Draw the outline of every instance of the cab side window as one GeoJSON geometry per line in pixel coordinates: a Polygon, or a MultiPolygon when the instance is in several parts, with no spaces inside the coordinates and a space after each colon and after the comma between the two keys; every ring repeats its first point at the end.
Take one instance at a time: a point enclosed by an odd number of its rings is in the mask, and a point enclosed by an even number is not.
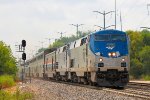
{"type": "Polygon", "coordinates": [[[87,38],[83,38],[81,41],[80,47],[81,46],[86,43],[87,38]]]}

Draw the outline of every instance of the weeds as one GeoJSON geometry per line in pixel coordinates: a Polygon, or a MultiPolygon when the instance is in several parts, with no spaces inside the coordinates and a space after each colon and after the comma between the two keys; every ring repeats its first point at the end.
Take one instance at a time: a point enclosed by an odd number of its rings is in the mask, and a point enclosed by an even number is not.
{"type": "Polygon", "coordinates": [[[7,75],[4,75],[0,76],[0,90],[4,88],[10,87],[14,85],[15,85],[14,78],[11,76],[7,75]]]}
{"type": "Polygon", "coordinates": [[[33,94],[31,93],[23,92],[19,92],[21,91],[17,89],[17,91],[13,94],[0,90],[0,100],[27,100],[28,98],[28,100],[33,98],[33,94]]]}
{"type": "Polygon", "coordinates": [[[150,81],[150,75],[142,75],[142,79],[144,79],[146,81],[150,81]]]}

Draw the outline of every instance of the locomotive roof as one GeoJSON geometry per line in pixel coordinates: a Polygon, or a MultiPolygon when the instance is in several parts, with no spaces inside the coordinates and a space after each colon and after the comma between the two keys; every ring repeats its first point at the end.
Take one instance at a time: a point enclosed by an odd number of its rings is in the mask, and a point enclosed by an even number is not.
{"type": "Polygon", "coordinates": [[[93,34],[114,34],[114,32],[117,34],[127,34],[125,32],[118,30],[108,29],[110,30],[102,30],[92,33],[93,34]]]}

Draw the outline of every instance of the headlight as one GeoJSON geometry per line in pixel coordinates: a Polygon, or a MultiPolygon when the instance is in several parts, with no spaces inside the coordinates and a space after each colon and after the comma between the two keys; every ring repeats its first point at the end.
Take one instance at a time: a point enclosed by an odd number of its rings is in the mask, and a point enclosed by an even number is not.
{"type": "Polygon", "coordinates": [[[108,56],[111,56],[111,53],[108,53],[108,56]]]}
{"type": "Polygon", "coordinates": [[[125,58],[122,58],[122,62],[126,61],[125,60],[125,58]]]}
{"type": "Polygon", "coordinates": [[[98,60],[101,62],[104,60],[101,58],[98,60]]]}
{"type": "Polygon", "coordinates": [[[116,56],[116,53],[114,52],[113,51],[112,56],[116,56]]]}

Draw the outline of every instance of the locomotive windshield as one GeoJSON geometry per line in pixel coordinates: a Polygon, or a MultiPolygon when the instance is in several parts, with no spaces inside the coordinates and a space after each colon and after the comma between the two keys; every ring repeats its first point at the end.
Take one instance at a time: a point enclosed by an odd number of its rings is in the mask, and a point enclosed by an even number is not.
{"type": "Polygon", "coordinates": [[[114,41],[126,41],[126,35],[119,35],[115,34],[117,35],[113,34],[115,35],[111,35],[111,40],[114,41]]]}
{"type": "Polygon", "coordinates": [[[108,41],[109,39],[109,35],[95,35],[95,40],[98,41],[108,41]]]}
{"type": "Polygon", "coordinates": [[[102,35],[96,34],[95,36],[95,40],[98,41],[126,41],[126,35],[125,34],[121,35],[123,34],[108,34],[102,35]]]}

